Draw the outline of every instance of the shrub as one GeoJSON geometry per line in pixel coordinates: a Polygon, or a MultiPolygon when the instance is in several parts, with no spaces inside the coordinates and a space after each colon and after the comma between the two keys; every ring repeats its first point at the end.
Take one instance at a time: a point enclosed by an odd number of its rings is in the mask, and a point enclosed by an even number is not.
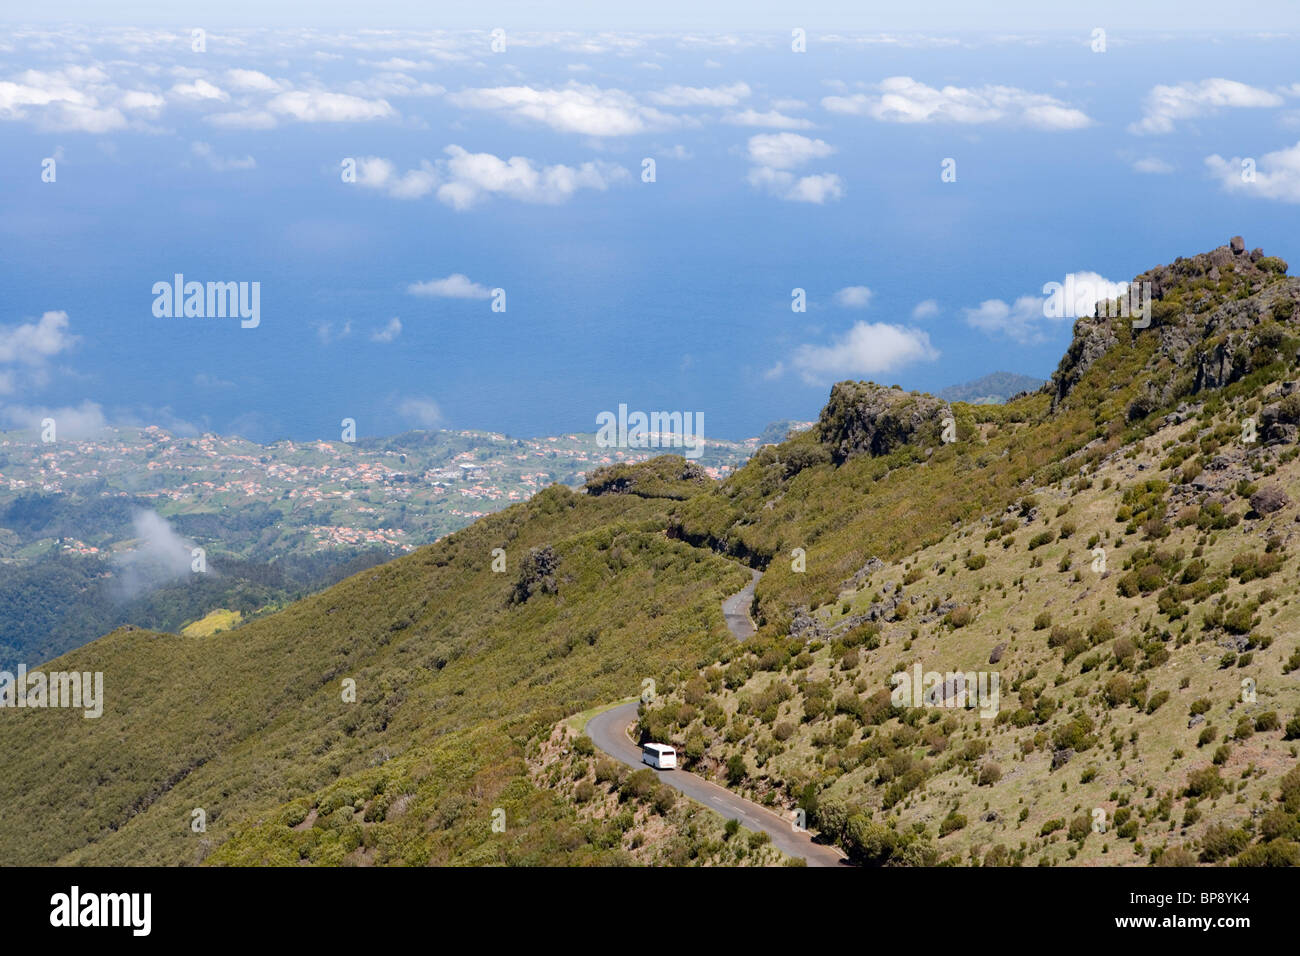
{"type": "Polygon", "coordinates": [[[975,616],[973,611],[969,605],[959,605],[951,610],[945,617],[945,622],[954,628],[961,628],[966,626],[972,622],[975,616]]]}
{"type": "Polygon", "coordinates": [[[1300,844],[1281,840],[1274,840],[1269,842],[1250,847],[1239,854],[1233,862],[1233,866],[1248,867],[1300,867],[1300,844]]]}
{"type": "Polygon", "coordinates": [[[666,815],[675,806],[677,798],[677,791],[672,787],[662,783],[654,792],[654,809],[661,815],[666,815]]]}
{"type": "Polygon", "coordinates": [[[1092,621],[1088,629],[1088,636],[1094,645],[1108,642],[1115,637],[1115,627],[1108,618],[1097,618],[1092,621]]]}
{"type": "Polygon", "coordinates": [[[944,818],[939,827],[939,835],[941,838],[954,831],[963,828],[967,825],[967,820],[965,816],[955,812],[951,812],[944,818]]]}
{"type": "Polygon", "coordinates": [[[1216,797],[1224,791],[1225,784],[1220,775],[1218,768],[1214,766],[1210,766],[1192,771],[1188,774],[1184,795],[1191,797],[1216,797]]]}
{"type": "Polygon", "coordinates": [[[1108,680],[1104,690],[1104,696],[1108,705],[1113,708],[1127,702],[1132,692],[1132,685],[1128,678],[1122,675],[1115,675],[1108,680]]]}
{"type": "Polygon", "coordinates": [[[735,787],[744,781],[747,775],[747,768],[743,757],[739,752],[729,757],[726,764],[726,778],[729,785],[735,787]]]}
{"type": "Polygon", "coordinates": [[[1284,739],[1289,740],[1300,739],[1300,715],[1298,715],[1286,723],[1284,739]]]}
{"type": "Polygon", "coordinates": [[[1214,824],[1207,829],[1202,839],[1201,861],[1212,863],[1240,853],[1249,844],[1250,836],[1244,829],[1230,829],[1220,824],[1214,824]]]}
{"type": "Polygon", "coordinates": [[[655,773],[648,768],[631,772],[625,779],[619,789],[619,796],[620,802],[628,800],[644,801],[650,798],[659,785],[655,773]]]}
{"type": "Polygon", "coordinates": [[[1182,847],[1165,848],[1157,857],[1154,865],[1160,867],[1175,867],[1182,868],[1194,866],[1196,862],[1195,856],[1189,851],[1182,847]]]}
{"type": "Polygon", "coordinates": [[[995,763],[988,763],[981,768],[978,779],[978,786],[990,786],[996,783],[1001,779],[1002,773],[1000,767],[995,763]]]}

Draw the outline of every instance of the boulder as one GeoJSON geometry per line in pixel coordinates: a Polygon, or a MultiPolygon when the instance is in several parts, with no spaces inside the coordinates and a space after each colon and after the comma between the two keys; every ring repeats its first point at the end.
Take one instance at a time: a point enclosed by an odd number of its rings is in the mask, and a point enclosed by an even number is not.
{"type": "Polygon", "coordinates": [[[1268,515],[1280,510],[1289,504],[1289,498],[1281,488],[1276,486],[1266,486],[1256,491],[1250,498],[1250,505],[1255,512],[1260,515],[1268,515]]]}

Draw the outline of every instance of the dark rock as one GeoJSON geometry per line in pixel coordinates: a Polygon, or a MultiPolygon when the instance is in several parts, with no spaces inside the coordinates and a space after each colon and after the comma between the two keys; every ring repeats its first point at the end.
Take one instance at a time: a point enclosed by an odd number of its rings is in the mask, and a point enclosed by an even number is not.
{"type": "Polygon", "coordinates": [[[853,587],[859,587],[876,570],[884,566],[885,563],[877,557],[873,556],[860,568],[856,571],[850,580],[853,587]]]}
{"type": "Polygon", "coordinates": [[[1000,643],[992,649],[989,658],[989,663],[994,664],[998,663],[1002,657],[1006,647],[1006,643],[1000,643]]]}
{"type": "Polygon", "coordinates": [[[1195,714],[1189,720],[1188,725],[1188,729],[1194,728],[1204,722],[1205,718],[1203,714],[1195,714]]]}
{"type": "Polygon", "coordinates": [[[1276,486],[1266,486],[1255,492],[1250,498],[1250,505],[1255,512],[1260,515],[1271,514],[1281,509],[1290,503],[1288,497],[1282,489],[1276,486]]]}
{"type": "Polygon", "coordinates": [[[1242,236],[1234,236],[1230,241],[1230,247],[1233,255],[1241,255],[1245,250],[1244,240],[1242,236]]]}
{"type": "Polygon", "coordinates": [[[1067,748],[1065,749],[1059,749],[1053,752],[1051,769],[1055,770],[1065,765],[1071,760],[1075,753],[1073,749],[1067,748]]]}
{"type": "Polygon", "coordinates": [[[801,640],[806,643],[812,640],[821,638],[822,630],[820,623],[811,615],[806,607],[801,607],[796,610],[790,625],[789,633],[791,637],[801,640]]]}

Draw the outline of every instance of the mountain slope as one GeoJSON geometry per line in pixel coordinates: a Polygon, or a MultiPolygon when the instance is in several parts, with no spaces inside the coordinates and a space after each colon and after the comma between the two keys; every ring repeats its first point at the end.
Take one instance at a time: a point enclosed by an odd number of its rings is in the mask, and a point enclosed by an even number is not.
{"type": "MultiPolygon", "coordinates": [[[[1137,731],[1140,762],[1193,780],[1124,781],[1108,812],[1139,809],[1143,861],[1167,840],[1181,853],[1290,859],[1300,786],[1283,775],[1297,680],[1287,587],[1296,580],[1291,524],[1294,476],[1298,402],[1280,386],[1296,375],[1299,287],[1279,260],[1227,246],[1144,274],[1153,286],[1153,325],[1137,330],[1126,318],[1082,318],[1052,383],[1001,406],[972,406],[867,383],[838,383],[816,426],[758,454],[722,484],[703,479],[680,458],[590,475],[585,495],[555,487],[434,544],[261,619],[207,639],[119,631],[61,659],[60,667],[104,671],[108,705],[98,721],[59,711],[0,711],[8,746],[0,758],[0,851],[15,862],[408,863],[628,862],[624,815],[586,816],[536,766],[561,719],[598,703],[657,691],[642,728],[678,741],[700,768],[787,810],[797,801],[860,862],[925,863],[947,858],[1068,862],[1059,834],[979,833],[970,824],[984,753],[997,753],[1009,784],[984,783],[1001,802],[1060,792],[1059,749],[1099,762],[1092,783],[1067,782],[1066,827],[1088,808],[1070,790],[1112,778],[1115,762],[1098,760],[1104,732],[1137,731]],[[971,667],[1002,642],[1009,708],[987,725],[880,704],[881,679],[916,657],[971,667]],[[1253,744],[1229,745],[1241,714],[1220,682],[1245,654],[1276,727],[1264,719],[1253,744]],[[766,570],[753,599],[758,633],[739,648],[728,639],[718,604],[749,577],[738,561],[766,570]],[[1183,675],[1215,737],[1198,750],[1165,725],[1182,706],[1183,675]],[[1112,545],[1111,578],[1073,580],[1085,557],[1072,552],[1084,532],[1112,545]],[[1199,655],[1228,636],[1249,638],[1231,665],[1199,655]],[[971,758],[939,770],[935,727],[971,758]],[[1203,821],[1172,839],[1166,829],[1193,799],[1203,821]],[[1225,451],[1250,420],[1259,440],[1238,455],[1225,451]],[[1115,634],[1089,628],[1104,599],[1115,634]],[[1226,796],[1239,778],[1254,819],[1226,796]],[[1231,763],[1262,747],[1247,779],[1231,763]],[[357,680],[357,704],[340,699],[344,678],[357,680]],[[206,811],[207,833],[190,829],[194,809],[206,811]],[[493,572],[494,548],[505,548],[506,572],[493,572]],[[1152,694],[1171,695],[1148,715],[1152,694]],[[1055,617],[1036,633],[1037,614],[1055,617]]],[[[1134,762],[1124,733],[1115,757],[1134,762]]]]}

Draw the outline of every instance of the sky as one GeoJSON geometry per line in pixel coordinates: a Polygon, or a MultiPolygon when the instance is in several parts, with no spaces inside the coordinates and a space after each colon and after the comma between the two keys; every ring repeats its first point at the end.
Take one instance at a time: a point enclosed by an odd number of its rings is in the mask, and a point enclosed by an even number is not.
{"type": "Polygon", "coordinates": [[[1075,17],[1065,5],[1006,4],[977,23],[966,4],[800,6],[795,20],[779,4],[491,4],[473,9],[379,2],[358,4],[132,4],[129,15],[109,16],[100,5],[59,0],[0,27],[0,428],[34,428],[51,416],[65,438],[93,434],[106,425],[158,425],[181,434],[232,433],[260,441],[338,437],[344,417],[364,436],[435,427],[483,429],[524,436],[595,430],[598,414],[619,408],[702,413],[705,436],[745,438],[775,419],[815,419],[834,381],[852,377],[932,391],[1002,369],[1047,378],[1070,341],[1071,319],[1044,316],[1044,284],[1066,280],[1121,283],[1152,266],[1244,236],[1248,245],[1295,262],[1300,186],[1300,4],[1251,4],[1251,23],[1216,32],[1209,4],[1090,4],[1075,17]],[[175,275],[187,282],[258,284],[257,317],[169,314],[175,275]]]}

